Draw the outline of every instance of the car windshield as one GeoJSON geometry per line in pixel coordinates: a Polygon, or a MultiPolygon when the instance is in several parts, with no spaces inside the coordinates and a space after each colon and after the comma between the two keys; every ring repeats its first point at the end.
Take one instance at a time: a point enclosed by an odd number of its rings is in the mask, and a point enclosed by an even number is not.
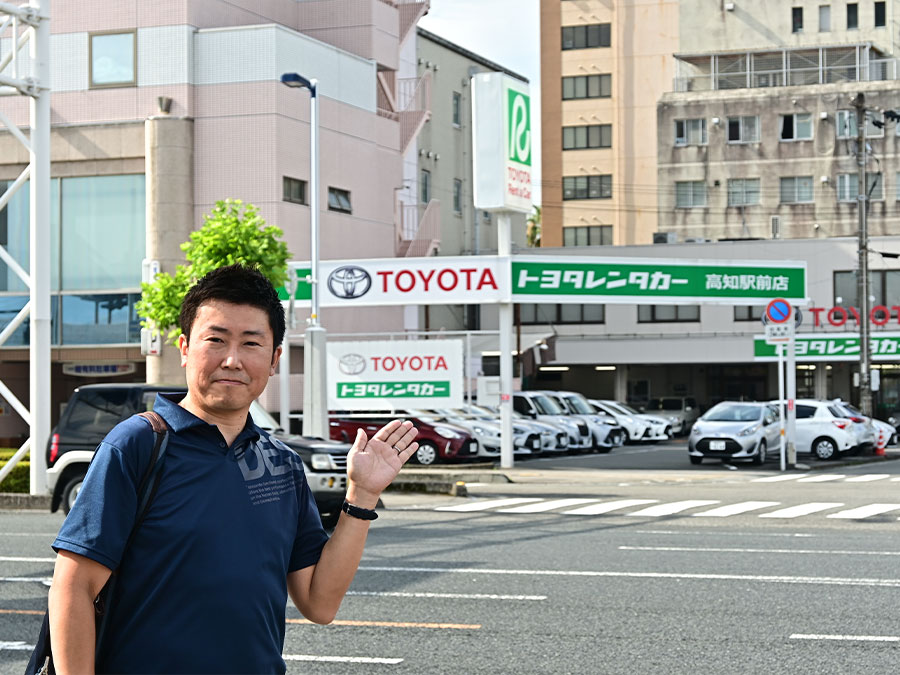
{"type": "Polygon", "coordinates": [[[617,402],[613,405],[618,409],[623,411],[628,414],[633,415],[637,415],[642,414],[633,408],[623,403],[617,402]]]}
{"type": "Polygon", "coordinates": [[[488,420],[492,420],[496,419],[496,415],[488,409],[477,405],[468,405],[466,408],[469,414],[477,419],[488,420]]]}
{"type": "Polygon", "coordinates": [[[566,414],[558,402],[546,395],[538,395],[532,399],[541,414],[552,415],[566,414]]]}
{"type": "Polygon", "coordinates": [[[250,406],[250,414],[254,424],[269,432],[283,431],[279,424],[255,399],[250,406]]]}
{"type": "Polygon", "coordinates": [[[724,403],[715,406],[703,416],[704,421],[709,422],[751,422],[760,420],[762,412],[762,406],[757,405],[724,403]]]}
{"type": "Polygon", "coordinates": [[[587,401],[580,396],[574,395],[569,395],[563,398],[571,412],[578,414],[595,414],[595,412],[587,402],[587,401]]]}
{"type": "Polygon", "coordinates": [[[660,399],[651,399],[646,409],[648,410],[680,411],[682,408],[682,400],[678,398],[664,398],[660,399]]]}

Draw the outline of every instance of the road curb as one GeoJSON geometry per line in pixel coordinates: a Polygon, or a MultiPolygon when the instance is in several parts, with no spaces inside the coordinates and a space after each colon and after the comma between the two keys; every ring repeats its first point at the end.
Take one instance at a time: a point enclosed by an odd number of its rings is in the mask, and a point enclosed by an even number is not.
{"type": "Polygon", "coordinates": [[[22,493],[0,493],[0,509],[31,510],[44,510],[49,511],[50,507],[51,499],[50,495],[34,495],[22,493]]]}
{"type": "Polygon", "coordinates": [[[392,491],[417,492],[422,493],[445,494],[462,497],[467,496],[467,491],[465,482],[458,480],[454,480],[450,478],[436,479],[425,477],[420,478],[399,476],[388,486],[387,490],[392,491]]]}

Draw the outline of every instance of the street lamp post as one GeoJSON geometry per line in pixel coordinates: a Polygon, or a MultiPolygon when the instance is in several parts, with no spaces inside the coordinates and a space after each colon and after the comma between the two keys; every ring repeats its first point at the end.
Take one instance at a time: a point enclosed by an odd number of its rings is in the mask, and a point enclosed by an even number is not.
{"type": "Polygon", "coordinates": [[[871,352],[869,330],[869,317],[870,305],[869,294],[867,204],[868,205],[866,162],[866,122],[865,95],[860,92],[852,102],[856,109],[858,182],[857,196],[858,222],[858,265],[857,292],[860,309],[860,375],[859,379],[860,391],[859,408],[866,415],[873,416],[872,395],[870,372],[871,352]]]}
{"type": "Polygon", "coordinates": [[[317,80],[306,78],[296,73],[284,73],[280,81],[288,87],[309,89],[310,95],[310,166],[309,193],[310,223],[310,253],[311,269],[308,281],[311,285],[311,311],[304,337],[304,375],[303,430],[304,435],[327,439],[329,435],[327,403],[326,354],[326,332],[319,320],[319,146],[317,80]]]}

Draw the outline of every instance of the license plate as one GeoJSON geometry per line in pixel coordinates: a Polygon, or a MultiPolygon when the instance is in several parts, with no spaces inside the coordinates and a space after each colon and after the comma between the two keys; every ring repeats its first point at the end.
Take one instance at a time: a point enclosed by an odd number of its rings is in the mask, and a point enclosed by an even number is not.
{"type": "Polygon", "coordinates": [[[709,446],[711,450],[725,450],[726,446],[726,441],[710,441],[709,446]]]}

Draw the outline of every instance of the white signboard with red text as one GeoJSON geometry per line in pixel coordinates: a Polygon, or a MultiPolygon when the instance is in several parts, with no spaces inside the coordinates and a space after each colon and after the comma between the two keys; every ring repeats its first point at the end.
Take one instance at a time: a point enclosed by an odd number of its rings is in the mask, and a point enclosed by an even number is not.
{"type": "Polygon", "coordinates": [[[472,78],[474,201],[476,208],[489,211],[515,211],[527,213],[532,212],[532,146],[530,97],[528,84],[503,73],[479,73],[472,78]]]}
{"type": "Polygon", "coordinates": [[[397,340],[393,341],[376,341],[328,342],[327,350],[328,409],[333,410],[389,410],[418,408],[457,407],[463,404],[463,340],[397,340]]]}
{"type": "MultiPolygon", "coordinates": [[[[320,279],[319,300],[322,307],[383,306],[396,305],[465,304],[498,303],[502,297],[509,298],[509,260],[499,257],[469,257],[392,258],[345,261],[320,261],[320,279]]],[[[310,298],[309,285],[303,281],[309,273],[308,263],[291,263],[298,280],[295,301],[299,304],[307,304],[310,298]]]]}

